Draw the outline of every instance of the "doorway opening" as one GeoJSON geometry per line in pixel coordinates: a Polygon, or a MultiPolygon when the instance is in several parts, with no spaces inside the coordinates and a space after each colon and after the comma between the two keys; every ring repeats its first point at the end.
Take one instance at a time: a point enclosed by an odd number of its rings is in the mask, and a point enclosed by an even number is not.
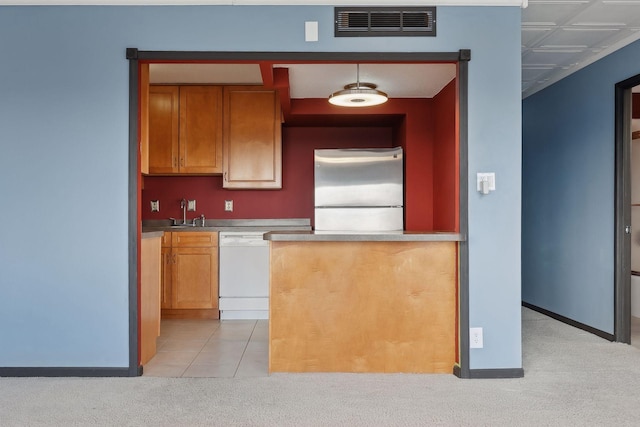
{"type": "Polygon", "coordinates": [[[632,321],[632,282],[640,280],[640,182],[634,182],[634,177],[640,178],[640,171],[636,170],[640,167],[640,143],[634,144],[634,116],[640,120],[640,102],[638,90],[640,83],[640,74],[616,84],[615,90],[615,181],[616,185],[615,200],[615,281],[614,289],[615,315],[614,341],[632,344],[632,324],[637,328],[640,324],[632,321]],[[634,214],[639,217],[634,221],[634,214]],[[638,158],[638,166],[634,165],[638,158]]]}
{"type": "MultiPolygon", "coordinates": [[[[235,63],[260,62],[301,63],[307,64],[324,63],[351,63],[364,62],[398,64],[429,63],[450,63],[456,65],[456,136],[458,143],[458,157],[457,172],[458,190],[456,203],[458,210],[457,227],[460,234],[467,236],[467,180],[467,64],[470,58],[469,51],[441,53],[305,53],[189,52],[173,52],[139,51],[135,49],[127,49],[127,57],[130,62],[130,141],[129,188],[130,192],[129,225],[129,256],[130,274],[129,278],[130,314],[130,375],[141,375],[139,314],[140,308],[140,248],[142,216],[142,180],[140,170],[140,154],[139,150],[140,132],[140,102],[139,97],[141,64],[166,63],[235,63]]],[[[465,379],[470,376],[469,362],[468,279],[468,243],[464,241],[459,244],[458,260],[459,264],[457,296],[458,300],[456,352],[457,364],[454,368],[454,374],[465,379]]]]}

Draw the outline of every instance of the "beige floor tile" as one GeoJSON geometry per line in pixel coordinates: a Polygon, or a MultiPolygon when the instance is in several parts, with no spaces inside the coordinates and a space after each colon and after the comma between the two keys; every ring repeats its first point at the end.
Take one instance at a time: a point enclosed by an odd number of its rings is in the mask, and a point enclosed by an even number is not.
{"type": "Polygon", "coordinates": [[[268,357],[266,357],[266,352],[261,350],[259,347],[255,347],[250,351],[248,347],[241,360],[236,373],[235,377],[245,377],[268,376],[268,357]]]}
{"type": "Polygon", "coordinates": [[[205,345],[207,341],[203,340],[195,340],[173,339],[173,338],[165,341],[160,349],[159,347],[157,351],[189,351],[200,352],[205,345]]]}
{"type": "Polygon", "coordinates": [[[237,365],[232,363],[226,363],[228,364],[206,365],[192,365],[186,369],[182,376],[185,377],[220,377],[229,378],[234,377],[237,369],[237,365]]]}
{"type": "Polygon", "coordinates": [[[199,352],[195,351],[158,351],[149,363],[153,362],[154,365],[159,365],[163,364],[170,365],[187,365],[191,363],[195,358],[199,352]]]}
{"type": "Polygon", "coordinates": [[[246,343],[241,341],[235,341],[233,342],[228,342],[210,343],[201,351],[193,361],[194,364],[211,364],[218,363],[221,361],[233,362],[237,365],[243,356],[246,347],[246,343]]]}
{"type": "Polygon", "coordinates": [[[211,336],[211,340],[226,341],[242,341],[246,342],[250,339],[251,335],[251,331],[238,331],[222,330],[218,330],[211,336]]]}
{"type": "Polygon", "coordinates": [[[157,354],[144,368],[144,375],[166,377],[229,377],[268,376],[268,320],[210,320],[164,319],[161,325],[161,334],[157,342],[157,354]]]}

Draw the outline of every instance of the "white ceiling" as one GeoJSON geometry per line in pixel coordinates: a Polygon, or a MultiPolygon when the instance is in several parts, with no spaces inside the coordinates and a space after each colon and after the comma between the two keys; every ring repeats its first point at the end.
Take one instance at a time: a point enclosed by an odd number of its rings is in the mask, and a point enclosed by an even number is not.
{"type": "Polygon", "coordinates": [[[522,12],[522,84],[523,98],[540,90],[618,49],[640,38],[640,0],[529,0],[528,5],[522,12]]]}

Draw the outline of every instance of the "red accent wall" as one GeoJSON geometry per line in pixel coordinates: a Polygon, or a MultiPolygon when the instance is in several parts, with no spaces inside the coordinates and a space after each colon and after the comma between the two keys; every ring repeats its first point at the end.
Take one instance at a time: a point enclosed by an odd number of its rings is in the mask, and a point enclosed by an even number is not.
{"type": "Polygon", "coordinates": [[[434,135],[432,122],[434,113],[432,100],[426,99],[414,99],[407,102],[406,117],[404,124],[405,187],[405,229],[411,231],[433,231],[433,151],[434,135]]]}
{"type": "Polygon", "coordinates": [[[220,176],[197,177],[144,177],[142,196],[142,219],[166,219],[170,217],[181,218],[180,199],[196,199],[197,211],[187,213],[188,220],[203,214],[210,219],[271,218],[309,218],[313,221],[313,149],[318,148],[367,148],[403,146],[405,162],[405,229],[413,231],[455,230],[457,222],[457,155],[455,125],[455,83],[450,83],[435,99],[393,99],[381,106],[368,108],[351,109],[332,106],[323,99],[292,100],[292,116],[297,118],[283,127],[283,188],[279,190],[224,190],[220,176]],[[150,213],[150,200],[160,200],[160,213],[150,213]],[[234,212],[224,212],[224,200],[234,200],[234,212]]]}
{"type": "Polygon", "coordinates": [[[335,127],[283,127],[283,188],[279,190],[230,190],[222,189],[222,176],[190,177],[164,177],[148,176],[144,178],[144,189],[142,193],[143,219],[166,219],[170,217],[181,218],[180,199],[196,200],[197,212],[187,212],[187,218],[191,219],[203,214],[210,219],[271,218],[310,218],[313,222],[313,149],[318,148],[373,148],[394,146],[392,127],[369,127],[357,128],[335,127]],[[150,212],[150,200],[160,200],[160,212],[150,212]],[[224,212],[224,200],[234,200],[234,212],[224,212]]]}
{"type": "Polygon", "coordinates": [[[435,141],[433,155],[434,161],[433,174],[434,178],[433,187],[434,220],[433,225],[434,230],[450,231],[457,230],[457,220],[458,214],[457,210],[459,189],[457,168],[458,162],[457,152],[456,121],[456,81],[452,80],[434,99],[434,125],[435,141]]]}

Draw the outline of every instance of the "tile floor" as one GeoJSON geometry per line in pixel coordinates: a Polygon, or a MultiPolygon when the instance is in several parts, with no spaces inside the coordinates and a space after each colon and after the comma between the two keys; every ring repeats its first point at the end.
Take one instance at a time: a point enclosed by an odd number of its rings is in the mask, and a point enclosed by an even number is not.
{"type": "Polygon", "coordinates": [[[165,377],[245,377],[268,376],[268,320],[172,320],[164,319],[161,323],[161,334],[157,342],[157,353],[143,368],[143,375],[165,377]]]}
{"type": "MultiPolygon", "coordinates": [[[[158,339],[157,355],[144,366],[144,376],[173,377],[245,377],[268,376],[268,320],[165,320],[161,324],[161,335],[158,339]]],[[[640,317],[631,317],[631,344],[640,349],[640,317]]]]}

